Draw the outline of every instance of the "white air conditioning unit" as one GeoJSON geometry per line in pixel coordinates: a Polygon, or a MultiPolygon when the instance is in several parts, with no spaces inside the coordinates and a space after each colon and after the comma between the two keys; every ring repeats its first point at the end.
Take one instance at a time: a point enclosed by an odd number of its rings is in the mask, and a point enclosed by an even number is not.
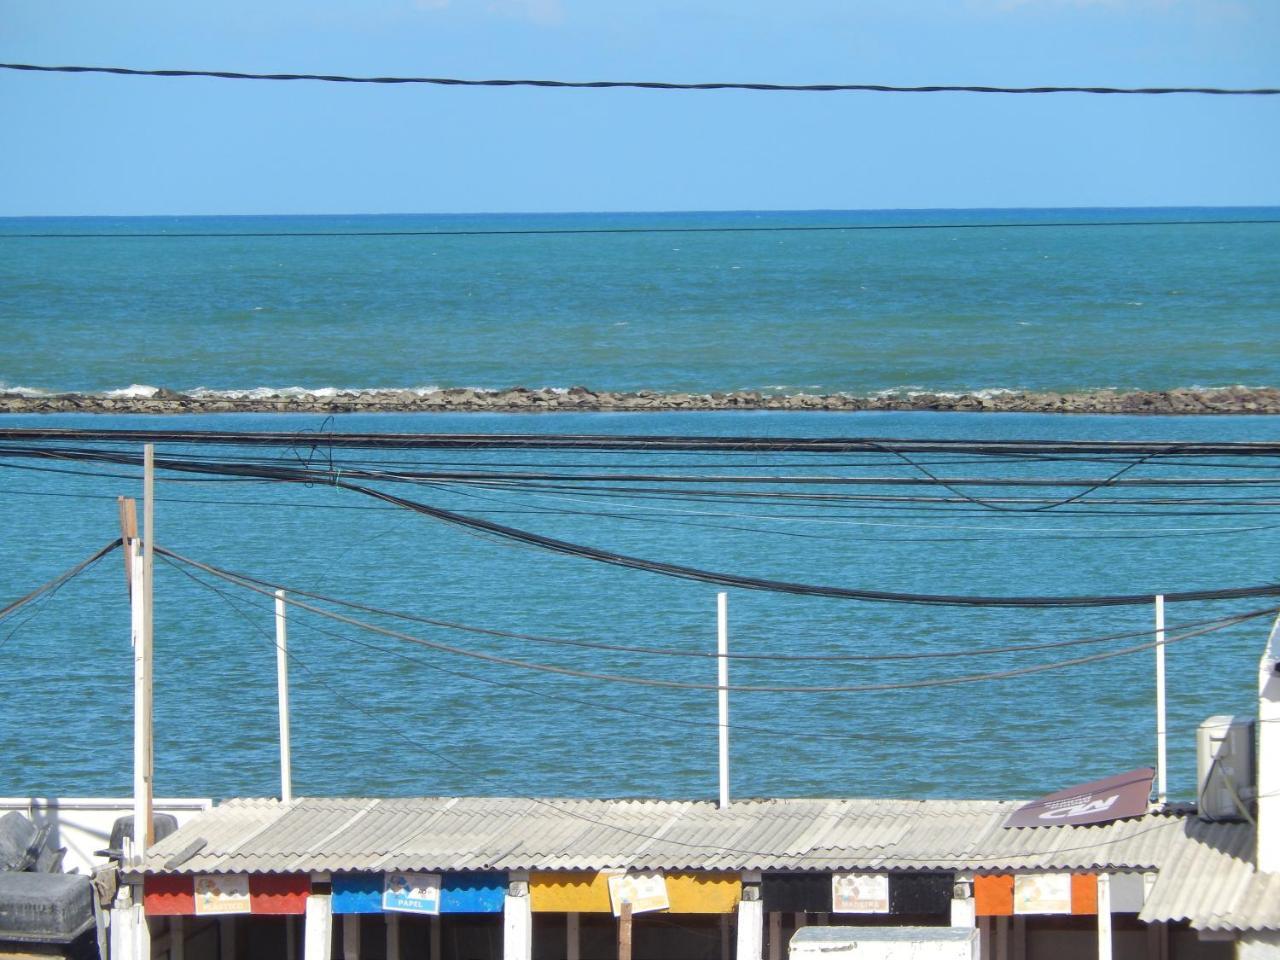
{"type": "Polygon", "coordinates": [[[1249,817],[1250,802],[1255,796],[1254,723],[1250,719],[1228,715],[1211,716],[1201,723],[1197,731],[1197,772],[1199,817],[1206,820],[1243,820],[1249,817]]]}

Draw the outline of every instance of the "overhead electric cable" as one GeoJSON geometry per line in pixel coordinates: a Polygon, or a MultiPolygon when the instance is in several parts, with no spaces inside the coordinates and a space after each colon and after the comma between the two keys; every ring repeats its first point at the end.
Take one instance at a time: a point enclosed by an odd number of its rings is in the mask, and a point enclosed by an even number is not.
{"type": "Polygon", "coordinates": [[[0,622],[49,591],[55,590],[65,583],[86,570],[114,550],[121,546],[122,541],[118,538],[110,542],[83,561],[24,595],[0,608],[0,622]]]}
{"type": "MultiPolygon", "coordinates": [[[[1263,616],[1276,616],[1276,608],[1269,607],[1229,617],[1213,625],[1118,650],[1048,663],[964,676],[860,685],[734,685],[727,689],[741,693],[862,693],[937,687],[1007,679],[1112,659],[1199,636],[1263,616]]],[[[414,636],[321,608],[290,596],[286,587],[283,602],[320,616],[364,630],[450,654],[515,668],[591,680],[661,688],[716,691],[724,688],[719,685],[600,673],[488,654],[414,636]]],[[[169,550],[157,547],[157,552],[264,596],[278,596],[274,591],[240,579],[225,571],[169,550]]]]}
{"type": "Polygon", "coordinates": [[[621,88],[670,91],[721,90],[809,92],[940,93],[1030,94],[1078,93],[1108,95],[1149,95],[1194,94],[1237,96],[1263,96],[1280,94],[1280,87],[1228,88],[1207,86],[1150,87],[1073,86],[912,85],[856,84],[791,84],[748,82],[715,82],[683,83],[659,81],[572,81],[545,79],[473,79],[420,76],[360,76],[333,74],[287,73],[258,73],[220,70],[148,69],[107,66],[55,66],[0,62],[0,69],[30,72],[115,75],[170,78],[200,78],[273,81],[317,81],[333,83],[376,84],[415,84],[455,87],[526,87],[560,89],[604,89],[621,88]]]}
{"type": "MultiPolygon", "coordinates": [[[[557,553],[677,578],[733,586],[745,589],[855,600],[953,606],[1018,607],[1093,607],[1148,604],[1159,593],[1169,602],[1272,596],[1280,595],[1280,584],[1274,583],[1245,587],[1188,591],[1151,590],[1140,594],[1068,596],[1000,596],[933,594],[863,589],[775,580],[646,559],[563,540],[448,510],[341,479],[341,470],[330,474],[313,470],[156,458],[157,469],[304,484],[318,483],[356,492],[466,530],[557,553]]],[[[105,451],[56,454],[60,458],[140,465],[141,455],[105,451]]],[[[46,456],[50,453],[33,447],[18,453],[24,456],[46,456]]]]}
{"type": "Polygon", "coordinates": [[[247,447],[286,447],[360,448],[389,450],[434,449],[487,450],[491,449],[625,451],[653,453],[689,452],[722,453],[798,452],[849,453],[853,452],[962,453],[985,456],[1019,454],[1041,456],[1060,454],[1096,454],[1126,456],[1189,454],[1280,458],[1280,441],[1176,441],[924,439],[869,437],[774,437],[683,435],[499,434],[328,433],[204,431],[9,427],[0,429],[0,441],[59,441],[78,440],[82,442],[235,445],[247,447]]]}
{"type": "MultiPolygon", "coordinates": [[[[378,727],[411,746],[434,756],[467,776],[469,783],[480,782],[504,790],[492,778],[469,769],[447,753],[430,748],[393,725],[387,726],[384,717],[377,716],[354,698],[348,697],[314,670],[292,650],[286,656],[309,676],[314,678],[332,694],[378,727]]],[[[529,802],[586,823],[645,840],[658,840],[684,848],[714,850],[721,854],[734,853],[759,857],[776,855],[770,852],[728,847],[721,843],[707,844],[681,840],[667,836],[661,838],[586,814],[570,807],[565,807],[545,799],[530,796],[529,802]]],[[[1162,820],[1149,827],[1108,841],[1097,841],[1077,847],[1059,847],[1054,851],[1058,854],[1080,850],[1092,850],[1121,843],[1129,843],[1135,838],[1157,830],[1181,827],[1177,820],[1162,820]]],[[[970,855],[964,857],[965,862],[984,861],[1004,863],[1017,858],[1043,857],[1045,852],[1038,850],[981,857],[970,855]]],[[[896,856],[894,861],[937,865],[937,857],[926,860],[896,856]]],[[[276,640],[258,625],[252,625],[274,649],[276,640]]],[[[805,860],[833,860],[836,856],[807,854],[805,860]]],[[[223,594],[223,599],[230,603],[244,618],[249,619],[223,594]]],[[[208,584],[202,584],[218,593],[223,592],[208,584]]]]}
{"type": "MultiPolygon", "coordinates": [[[[722,656],[730,660],[798,662],[876,662],[994,655],[1095,644],[1150,635],[1152,629],[1146,628],[1099,636],[988,647],[968,647],[960,650],[903,652],[866,654],[788,654],[726,653],[629,645],[530,634],[484,627],[392,610],[286,585],[245,573],[211,566],[210,571],[215,570],[231,579],[362,612],[462,632],[498,638],[554,645],[559,645],[633,654],[706,659],[715,659],[722,656]]],[[[1180,629],[1220,625],[1230,618],[1218,617],[1182,624],[1180,629]]]]}
{"type": "MultiPolygon", "coordinates": [[[[556,701],[597,710],[601,707],[599,702],[510,681],[454,670],[406,652],[379,645],[304,621],[299,621],[291,626],[357,646],[463,680],[518,691],[542,700],[556,701]]],[[[869,733],[843,734],[808,729],[801,731],[734,722],[722,725],[728,730],[795,738],[906,745],[917,745],[933,736],[889,736],[869,733]]],[[[1046,734],[1040,731],[1022,731],[1006,737],[984,734],[984,742],[1030,747],[1047,742],[1079,742],[1079,734],[1046,734]]],[[[719,723],[686,719],[671,712],[648,712],[625,707],[615,702],[608,706],[609,713],[619,713],[644,719],[705,730],[719,728],[719,723]]],[[[226,592],[207,582],[176,561],[162,556],[162,560],[191,580],[220,597],[260,634],[274,644],[274,638],[258,623],[249,619],[226,592]]],[[[261,604],[246,600],[247,605],[273,617],[273,601],[261,604]]]]}

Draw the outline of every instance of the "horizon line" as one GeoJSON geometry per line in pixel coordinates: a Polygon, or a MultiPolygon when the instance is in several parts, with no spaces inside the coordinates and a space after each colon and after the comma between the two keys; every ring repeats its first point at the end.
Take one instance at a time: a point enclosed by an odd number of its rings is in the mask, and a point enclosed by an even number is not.
{"type": "Polygon", "coordinates": [[[174,213],[0,214],[0,220],[153,219],[223,218],[232,219],[351,217],[471,217],[568,216],[639,216],[741,214],[834,214],[961,213],[1027,211],[1066,211],[1267,210],[1280,209],[1280,203],[1222,204],[1191,203],[1186,204],[1132,205],[1064,205],[1030,206],[1023,205],[952,207],[945,206],[844,208],[838,207],[754,208],[549,210],[403,211],[338,211],[303,213],[268,212],[250,213],[174,213]]]}

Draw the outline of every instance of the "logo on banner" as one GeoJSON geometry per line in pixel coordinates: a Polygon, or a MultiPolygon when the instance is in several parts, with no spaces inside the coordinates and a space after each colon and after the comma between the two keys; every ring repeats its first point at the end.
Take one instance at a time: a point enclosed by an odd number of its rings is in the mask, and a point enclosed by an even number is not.
{"type": "Polygon", "coordinates": [[[1153,768],[1140,768],[1119,775],[1068,788],[1023,805],[1011,813],[1003,825],[1007,828],[1043,827],[1058,825],[1087,825],[1140,816],[1146,813],[1154,772],[1153,768]]]}
{"type": "Polygon", "coordinates": [[[850,873],[850,874],[832,874],[832,913],[889,913],[889,878],[887,874],[850,873]]]}
{"type": "Polygon", "coordinates": [[[194,878],[195,915],[215,915],[249,913],[251,909],[248,879],[248,875],[201,875],[194,878]]]}
{"type": "Polygon", "coordinates": [[[382,908],[387,911],[404,912],[435,915],[440,913],[441,876],[437,874],[410,872],[389,872],[384,875],[384,889],[382,899],[382,908]]]}
{"type": "Polygon", "coordinates": [[[613,914],[619,917],[623,902],[630,902],[633,913],[637,913],[669,909],[669,901],[664,874],[660,871],[612,875],[608,879],[608,884],[613,914]]]}

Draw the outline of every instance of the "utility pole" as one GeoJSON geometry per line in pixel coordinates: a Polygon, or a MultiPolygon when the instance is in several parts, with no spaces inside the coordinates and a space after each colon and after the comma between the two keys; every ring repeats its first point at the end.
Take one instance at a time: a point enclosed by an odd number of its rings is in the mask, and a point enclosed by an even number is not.
{"type": "Polygon", "coordinates": [[[131,639],[133,652],[134,706],[134,775],[133,782],[134,812],[132,850],[134,862],[140,862],[148,847],[154,843],[152,807],[154,777],[152,704],[153,592],[152,588],[154,525],[154,446],[148,443],[144,448],[144,475],[143,538],[138,538],[136,501],[131,498],[119,497],[118,504],[131,611],[131,639]]]}
{"type": "Polygon", "coordinates": [[[152,811],[154,786],[153,691],[153,661],[154,631],[153,627],[154,515],[154,444],[145,444],[144,449],[143,593],[144,686],[143,695],[145,750],[144,754],[145,788],[143,829],[140,834],[135,821],[135,835],[141,835],[146,848],[155,843],[152,811]]]}

